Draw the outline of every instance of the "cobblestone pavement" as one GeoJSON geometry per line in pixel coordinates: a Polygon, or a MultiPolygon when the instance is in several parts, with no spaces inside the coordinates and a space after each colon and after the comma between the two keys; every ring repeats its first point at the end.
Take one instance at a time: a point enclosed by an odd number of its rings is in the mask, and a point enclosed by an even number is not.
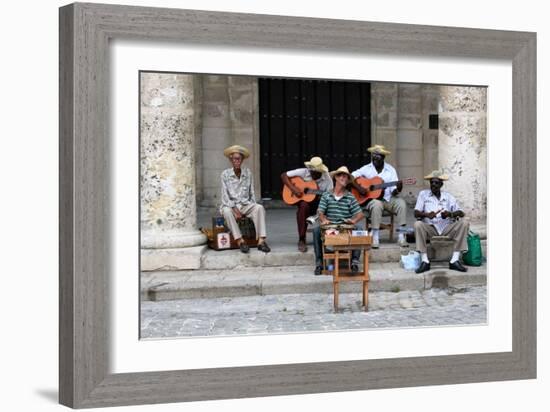
{"type": "Polygon", "coordinates": [[[283,333],[359,329],[481,324],[486,322],[486,287],[470,287],[458,289],[433,289],[422,291],[380,292],[369,293],[369,311],[365,312],[361,307],[361,293],[340,294],[340,312],[334,313],[332,294],[298,294],[255,296],[209,299],[191,299],[154,302],[143,300],[141,310],[142,338],[239,335],[246,334],[283,333]]]}

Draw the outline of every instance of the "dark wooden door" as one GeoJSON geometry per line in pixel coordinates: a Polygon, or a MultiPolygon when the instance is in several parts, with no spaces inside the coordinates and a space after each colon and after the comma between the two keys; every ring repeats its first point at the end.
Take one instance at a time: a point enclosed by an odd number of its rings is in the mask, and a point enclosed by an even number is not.
{"type": "Polygon", "coordinates": [[[370,83],[360,82],[259,78],[261,175],[262,197],[276,199],[281,197],[281,173],[288,170],[304,167],[304,162],[314,156],[320,156],[331,171],[344,165],[352,171],[367,163],[367,150],[371,141],[371,124],[370,83]]]}

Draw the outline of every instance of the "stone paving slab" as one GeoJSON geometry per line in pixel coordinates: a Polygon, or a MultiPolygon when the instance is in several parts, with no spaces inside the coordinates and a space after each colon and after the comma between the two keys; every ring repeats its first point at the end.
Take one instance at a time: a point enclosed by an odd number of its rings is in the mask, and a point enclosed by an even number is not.
{"type": "Polygon", "coordinates": [[[141,302],[141,338],[219,336],[349,330],[380,328],[427,327],[459,325],[485,324],[487,320],[486,286],[422,290],[410,290],[398,292],[374,292],[369,294],[369,304],[367,313],[361,306],[361,295],[341,293],[339,313],[333,310],[331,294],[320,293],[242,296],[208,299],[190,299],[155,302],[141,302]]]}
{"type": "MultiPolygon", "coordinates": [[[[332,276],[313,276],[313,266],[281,266],[277,267],[243,267],[235,269],[213,270],[195,270],[168,272],[141,272],[141,296],[143,300],[159,301],[163,300],[188,299],[265,295],[321,293],[332,293],[332,276]]],[[[469,267],[467,274],[445,269],[445,266],[437,267],[421,275],[402,269],[397,263],[371,263],[370,271],[369,291],[396,291],[429,289],[433,287],[461,287],[471,285],[486,285],[486,267],[469,267]]],[[[346,282],[339,285],[342,293],[354,292],[360,294],[362,282],[346,282]]]]}

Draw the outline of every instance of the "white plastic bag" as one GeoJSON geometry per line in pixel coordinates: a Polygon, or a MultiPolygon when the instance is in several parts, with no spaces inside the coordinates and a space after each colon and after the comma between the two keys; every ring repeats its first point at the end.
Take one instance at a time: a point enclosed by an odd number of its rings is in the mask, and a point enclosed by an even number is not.
{"type": "Polygon", "coordinates": [[[410,271],[414,271],[420,266],[421,262],[421,256],[419,252],[415,251],[410,251],[409,254],[405,255],[401,255],[401,266],[406,270],[410,271]]]}

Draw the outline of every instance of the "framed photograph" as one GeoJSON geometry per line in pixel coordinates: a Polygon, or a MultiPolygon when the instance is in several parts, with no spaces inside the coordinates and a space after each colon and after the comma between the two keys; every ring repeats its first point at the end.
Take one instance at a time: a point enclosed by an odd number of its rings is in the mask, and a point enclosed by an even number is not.
{"type": "MultiPolygon", "coordinates": [[[[140,167],[140,327],[142,339],[254,335],[480,324],[487,323],[486,261],[470,262],[470,268],[456,265],[455,271],[448,270],[452,240],[431,240],[426,250],[434,270],[418,273],[421,255],[413,250],[416,200],[427,185],[423,177],[440,168],[451,175],[444,183],[445,192],[455,194],[461,201],[454,207],[466,213],[462,220],[451,223],[479,234],[483,257],[487,257],[487,100],[499,101],[493,87],[500,69],[491,66],[492,87],[397,82],[274,77],[196,73],[139,71],[139,79],[125,77],[119,64],[114,72],[121,74],[115,89],[130,82],[124,96],[139,87],[140,167]],[[387,183],[396,178],[402,183],[400,192],[391,186],[384,190],[383,200],[365,198],[351,188],[368,221],[358,220],[361,229],[367,223],[372,234],[372,248],[367,251],[369,280],[365,302],[356,299],[363,265],[360,257],[337,271],[345,275],[355,262],[356,270],[342,287],[343,296],[333,294],[334,282],[329,269],[314,242],[317,225],[316,209],[323,191],[330,191],[332,181],[329,172],[345,166],[354,176],[367,171],[372,157],[380,157],[380,169],[387,183]],[[242,183],[254,189],[241,200],[262,211],[264,216],[238,220],[239,234],[229,229],[235,206],[219,176],[243,169],[252,179],[242,183]],[[308,184],[316,191],[297,198],[280,176],[289,174],[297,185],[308,184]],[[256,251],[259,237],[254,227],[263,225],[269,252],[256,251]],[[390,211],[373,230],[376,208],[385,205],[390,211]],[[234,167],[227,146],[247,154],[234,167]],[[379,147],[384,155],[369,152],[379,147]],[[318,180],[304,181],[312,173],[318,180]],[[372,314],[356,314],[367,308],[372,314]],[[331,309],[334,299],[337,313],[331,309]],[[179,125],[187,121],[185,130],[179,125]]],[[[150,56],[147,49],[140,47],[138,67],[173,67],[169,61],[150,56]]],[[[347,242],[348,234],[365,237],[369,232],[351,231],[344,226],[327,229],[347,242]]],[[[118,101],[113,111],[117,119],[135,118],[124,114],[124,107],[135,107],[118,101]]],[[[112,215],[120,223],[135,200],[128,194],[121,215],[112,215]]],[[[133,57],[120,55],[129,47],[118,43],[113,54],[129,62],[133,57]]],[[[169,59],[187,63],[179,49],[168,52],[169,59]]],[[[129,131],[111,134],[118,142],[133,133],[129,131]]],[[[507,134],[491,123],[492,136],[507,134]]],[[[372,61],[363,71],[373,73],[372,61]]]]}
{"type": "MultiPolygon", "coordinates": [[[[92,4],[74,4],[60,8],[60,402],[74,408],[266,396],[533,378],[536,374],[536,164],[536,35],[532,33],[149,8],[92,4]],[[199,324],[175,334],[159,330],[140,305],[171,293],[187,293],[185,288],[168,290],[145,272],[159,271],[168,280],[171,271],[197,270],[197,254],[171,253],[182,245],[196,250],[201,262],[208,233],[199,231],[200,218],[215,228],[219,217],[209,209],[201,218],[197,213],[202,205],[217,208],[216,185],[220,169],[230,166],[223,149],[235,143],[249,148],[252,171],[272,168],[275,172],[256,176],[257,196],[273,202],[281,187],[268,178],[320,154],[333,170],[355,153],[379,143],[395,154],[403,175],[410,166],[429,176],[431,165],[449,164],[454,155],[462,167],[444,169],[487,185],[472,187],[471,214],[479,213],[485,203],[488,230],[505,220],[505,228],[488,246],[487,285],[504,289],[488,293],[486,318],[474,323],[482,326],[402,330],[317,333],[320,329],[281,329],[269,337],[257,330],[227,338],[227,329],[209,336],[199,324]],[[364,145],[335,159],[319,146],[307,151],[302,146],[283,155],[308,158],[276,163],[277,150],[260,150],[262,137],[279,126],[260,121],[280,114],[260,99],[273,102],[281,95],[306,97],[321,96],[328,83],[329,95],[365,96],[368,115],[357,114],[358,125],[375,114],[377,127],[389,123],[403,126],[371,133],[364,145]],[[449,124],[449,130],[473,128],[476,139],[485,136],[486,142],[474,141],[471,152],[440,149],[453,146],[453,133],[439,137],[439,143],[405,148],[398,145],[400,134],[409,136],[413,109],[405,103],[436,95],[436,109],[424,110],[427,130],[449,124]],[[220,95],[258,109],[231,112],[236,127],[219,126],[220,95]],[[439,115],[456,100],[470,102],[465,110],[485,120],[477,122],[439,115]],[[154,190],[170,186],[162,177],[167,170],[179,177],[183,191],[167,199],[154,190]],[[513,188],[505,197],[496,193],[500,178],[490,168],[500,164],[513,188]],[[202,136],[200,148],[195,140],[154,141],[158,130],[167,135],[202,136]],[[436,151],[438,161],[410,165],[408,151],[424,151],[424,160],[436,151]],[[444,342],[439,335],[465,344],[460,348],[427,347],[426,342],[444,342]],[[183,115],[162,117],[155,110],[171,111],[164,102],[172,102],[183,115]],[[405,338],[425,349],[414,352],[393,343],[405,338]],[[465,341],[487,340],[494,346],[474,346],[465,341]],[[189,98],[185,90],[209,91],[189,98]],[[201,164],[202,176],[193,176],[197,162],[201,164]],[[492,273],[510,272],[499,281],[492,273]],[[222,142],[215,146],[208,133],[222,142]],[[160,153],[161,162],[148,162],[160,153]],[[157,165],[170,164],[161,171],[157,165]]],[[[276,257],[275,242],[270,253],[253,250],[249,256],[261,263],[276,257]]],[[[226,264],[219,256],[241,256],[237,249],[216,251],[211,264],[226,264]]],[[[223,249],[235,239],[220,231],[223,249]]],[[[370,122],[360,130],[374,130],[370,122]]]]}

